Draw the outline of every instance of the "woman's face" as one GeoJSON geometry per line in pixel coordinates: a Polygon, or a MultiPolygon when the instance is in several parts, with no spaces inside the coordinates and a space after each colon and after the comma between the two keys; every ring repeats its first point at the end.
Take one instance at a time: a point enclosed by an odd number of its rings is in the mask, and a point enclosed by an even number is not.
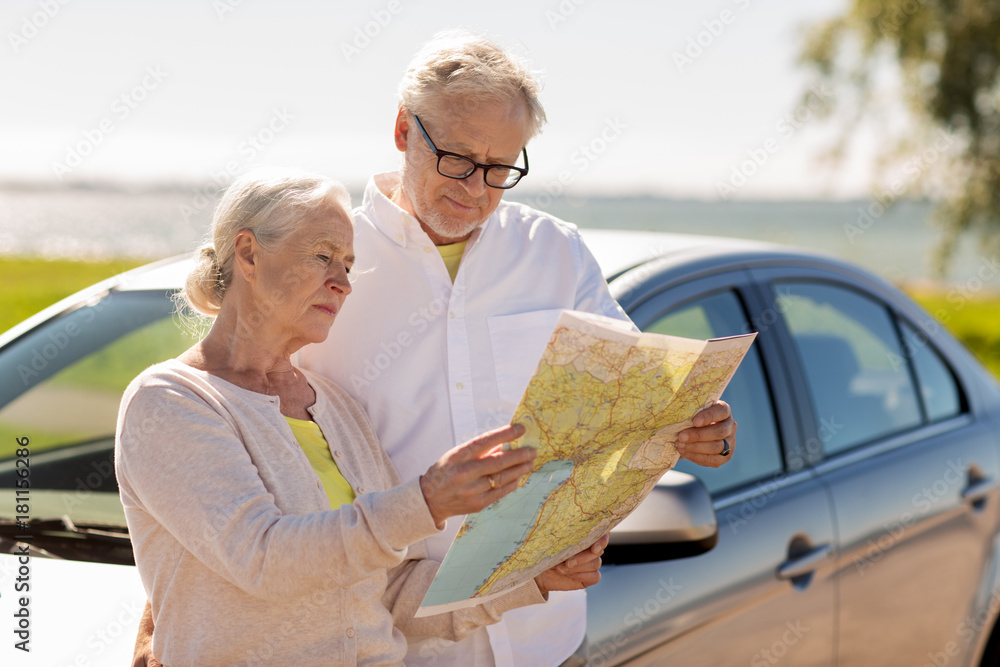
{"type": "Polygon", "coordinates": [[[287,239],[276,248],[261,251],[258,277],[254,291],[258,309],[270,328],[281,333],[281,337],[301,344],[324,341],[351,288],[347,275],[354,262],[352,222],[339,206],[329,205],[316,210],[300,221],[287,239]]]}

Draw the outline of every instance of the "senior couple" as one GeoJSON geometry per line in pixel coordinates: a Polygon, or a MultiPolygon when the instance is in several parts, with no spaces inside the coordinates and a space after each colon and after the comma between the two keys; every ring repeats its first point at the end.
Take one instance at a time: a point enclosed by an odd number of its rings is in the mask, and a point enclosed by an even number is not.
{"type": "MultiPolygon", "coordinates": [[[[531,448],[504,451],[501,445],[521,435],[508,421],[531,372],[521,358],[525,349],[542,349],[560,309],[576,309],[626,320],[575,227],[502,197],[527,171],[526,145],[545,121],[536,82],[521,63],[478,35],[448,32],[419,51],[402,81],[393,138],[402,155],[400,172],[374,175],[353,218],[344,188],[323,177],[283,174],[242,177],[227,190],[214,215],[211,242],[203,247],[183,293],[190,305],[215,319],[207,336],[181,356],[146,370],[126,389],[119,417],[116,468],[139,571],[150,601],[137,644],[136,664],[193,664],[543,666],[581,664],[586,660],[586,587],[596,583],[606,538],[513,591],[469,609],[417,619],[413,616],[462,520],[516,488],[535,457],[531,448]],[[389,364],[372,364],[391,342],[400,348],[389,364]]],[[[736,427],[727,404],[720,402],[699,413],[677,443],[682,455],[700,465],[717,466],[728,460],[736,427]]]]}

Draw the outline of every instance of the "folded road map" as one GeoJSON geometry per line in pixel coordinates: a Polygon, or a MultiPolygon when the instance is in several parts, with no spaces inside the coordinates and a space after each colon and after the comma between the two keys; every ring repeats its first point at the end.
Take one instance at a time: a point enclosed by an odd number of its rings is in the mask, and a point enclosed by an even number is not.
{"type": "Polygon", "coordinates": [[[534,469],[517,490],[478,513],[468,516],[449,550],[416,615],[424,616],[475,605],[524,583],[596,541],[629,515],[680,457],[674,446],[677,432],[692,426],[691,417],[720,397],[755,338],[755,333],[706,341],[633,331],[626,322],[580,312],[564,311],[561,316],[511,421],[525,426],[527,433],[509,446],[534,446],[538,452],[534,469]]]}

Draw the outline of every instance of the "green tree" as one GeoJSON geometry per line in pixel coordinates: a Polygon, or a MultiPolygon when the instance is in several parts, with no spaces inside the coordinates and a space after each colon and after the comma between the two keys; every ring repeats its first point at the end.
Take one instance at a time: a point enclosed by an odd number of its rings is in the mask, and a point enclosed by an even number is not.
{"type": "MultiPolygon", "coordinates": [[[[807,34],[800,60],[814,72],[817,84],[829,86],[834,92],[825,112],[828,117],[840,116],[846,137],[859,119],[878,121],[882,145],[876,187],[883,193],[929,196],[937,202],[936,217],[944,231],[939,249],[939,267],[942,271],[962,234],[977,233],[985,248],[995,251],[1000,247],[1000,23],[1000,0],[848,0],[847,12],[814,26],[807,34]],[[885,93],[896,85],[901,95],[885,93]]],[[[832,153],[842,157],[844,141],[832,153]]]]}

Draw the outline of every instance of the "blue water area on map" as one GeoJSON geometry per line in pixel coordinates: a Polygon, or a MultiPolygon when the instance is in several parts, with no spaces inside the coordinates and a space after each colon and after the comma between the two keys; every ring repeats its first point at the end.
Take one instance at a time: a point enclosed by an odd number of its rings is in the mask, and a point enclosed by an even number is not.
{"type": "Polygon", "coordinates": [[[463,535],[452,544],[422,604],[426,606],[449,603],[471,598],[493,572],[498,565],[514,554],[524,541],[550,494],[571,476],[574,466],[571,460],[557,460],[546,463],[529,477],[526,484],[479,513],[469,517],[470,526],[463,535]]]}

